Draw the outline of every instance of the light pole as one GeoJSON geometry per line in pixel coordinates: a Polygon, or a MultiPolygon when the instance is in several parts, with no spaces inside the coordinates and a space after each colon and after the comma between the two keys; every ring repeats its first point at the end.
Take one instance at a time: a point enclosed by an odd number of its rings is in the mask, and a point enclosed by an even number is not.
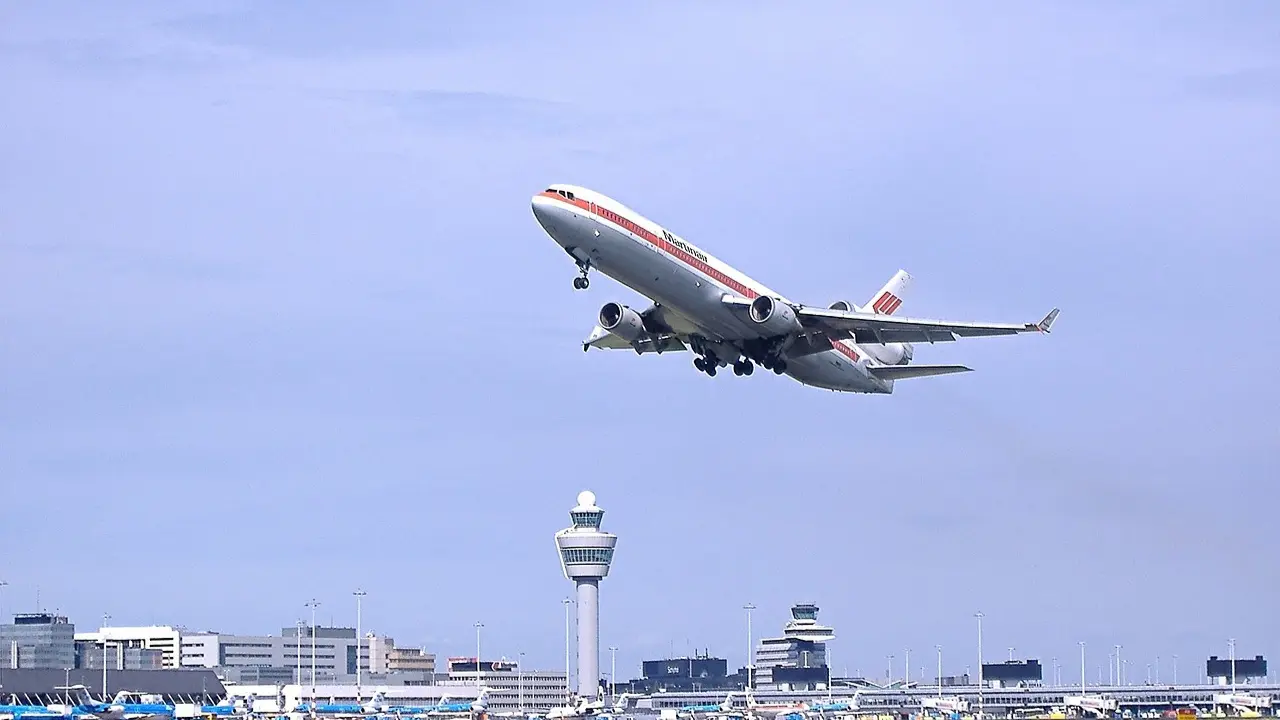
{"type": "Polygon", "coordinates": [[[1123,686],[1121,651],[1122,646],[1119,643],[1114,646],[1115,651],[1116,673],[1116,686],[1123,686]]]}
{"type": "Polygon", "coordinates": [[[747,629],[747,662],[746,667],[747,677],[746,679],[747,691],[753,690],[753,671],[754,667],[753,648],[752,625],[752,611],[757,608],[751,603],[747,603],[742,607],[746,611],[747,629]]]}
{"type": "Polygon", "coordinates": [[[108,662],[107,659],[107,631],[108,623],[111,617],[108,613],[103,613],[103,625],[101,635],[103,649],[102,654],[103,661],[102,676],[102,685],[103,703],[108,702],[107,669],[108,662]]]}
{"type": "Polygon", "coordinates": [[[1226,647],[1230,648],[1231,654],[1231,692],[1235,693],[1235,638],[1229,638],[1226,642],[1226,647]]]}
{"type": "Polygon", "coordinates": [[[1086,694],[1086,673],[1085,650],[1086,645],[1084,641],[1079,642],[1081,653],[1081,690],[1082,696],[1086,694]]]}
{"type": "Polygon", "coordinates": [[[0,618],[4,618],[3,611],[3,591],[5,587],[9,584],[7,581],[0,580],[0,618]]]}
{"type": "Polygon", "coordinates": [[[891,685],[893,681],[892,672],[892,661],[894,658],[894,654],[888,654],[887,657],[887,684],[891,685]]]}
{"type": "Polygon", "coordinates": [[[368,594],[361,589],[357,588],[353,593],[356,599],[357,609],[357,626],[356,630],[357,640],[356,668],[357,680],[356,686],[357,692],[356,704],[359,704],[362,697],[361,689],[362,681],[361,632],[361,621],[362,599],[368,594]]]}
{"type": "Polygon", "coordinates": [[[314,708],[316,696],[316,637],[315,618],[316,608],[321,604],[314,598],[304,605],[311,609],[311,622],[309,630],[311,641],[311,700],[312,708],[314,708]]]}
{"type": "Polygon", "coordinates": [[[904,658],[904,689],[909,684],[910,672],[910,667],[909,663],[910,657],[910,649],[906,647],[904,658]]]}
{"type": "Polygon", "coordinates": [[[1177,679],[1178,659],[1178,655],[1172,655],[1173,663],[1173,674],[1172,683],[1176,686],[1178,681],[1177,679]]]}
{"type": "Polygon", "coordinates": [[[518,655],[518,697],[519,711],[522,715],[524,711],[523,667],[523,660],[525,653],[521,651],[518,655]]]}
{"type": "Polygon", "coordinates": [[[297,659],[296,682],[299,687],[299,696],[301,696],[302,674],[302,635],[304,620],[300,619],[297,622],[297,633],[296,637],[297,645],[297,659]]]}
{"type": "Polygon", "coordinates": [[[610,705],[616,704],[616,653],[618,649],[616,646],[610,646],[609,648],[611,655],[610,684],[610,705]]]}
{"type": "Polygon", "coordinates": [[[481,622],[477,621],[474,626],[476,629],[476,646],[477,650],[476,657],[476,687],[481,688],[481,630],[484,626],[481,622]]]}
{"type": "Polygon", "coordinates": [[[980,717],[985,715],[985,710],[983,688],[984,681],[983,676],[982,641],[982,623],[983,613],[979,611],[975,615],[977,622],[978,644],[978,681],[979,715],[980,717]]]}
{"type": "Polygon", "coordinates": [[[937,693],[938,697],[942,697],[942,647],[940,644],[935,646],[935,648],[937,655],[937,693]]]}
{"type": "Polygon", "coordinates": [[[571,704],[572,697],[571,686],[571,664],[570,656],[571,646],[570,623],[570,606],[571,600],[564,597],[563,602],[565,610],[565,637],[566,679],[566,701],[571,704]]]}
{"type": "Polygon", "coordinates": [[[1158,686],[1160,683],[1160,656],[1156,656],[1155,661],[1155,682],[1158,686]]]}
{"type": "Polygon", "coordinates": [[[831,654],[829,648],[824,648],[824,664],[826,665],[827,675],[827,700],[828,704],[832,704],[832,695],[833,691],[832,686],[831,654]]]}
{"type": "Polygon", "coordinates": [[[1008,658],[1011,663],[1014,659],[1014,655],[1015,647],[1009,647],[1008,650],[1009,655],[1008,658]]]}

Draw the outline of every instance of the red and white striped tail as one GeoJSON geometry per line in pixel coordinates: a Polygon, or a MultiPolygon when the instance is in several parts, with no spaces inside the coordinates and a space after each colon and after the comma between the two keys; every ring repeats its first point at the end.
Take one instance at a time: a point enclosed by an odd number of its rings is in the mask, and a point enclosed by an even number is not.
{"type": "Polygon", "coordinates": [[[900,307],[913,279],[911,275],[904,270],[900,269],[873,297],[871,301],[866,307],[877,313],[891,315],[895,313],[900,307]]]}

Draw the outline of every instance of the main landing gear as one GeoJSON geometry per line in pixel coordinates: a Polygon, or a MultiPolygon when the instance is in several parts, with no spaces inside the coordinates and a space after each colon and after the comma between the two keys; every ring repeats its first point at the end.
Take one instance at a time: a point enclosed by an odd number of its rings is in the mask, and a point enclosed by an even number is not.
{"type": "Polygon", "coordinates": [[[786,372],[787,366],[786,360],[782,358],[772,358],[767,356],[761,361],[761,365],[767,370],[771,370],[776,374],[780,375],[786,372]]]}
{"type": "Polygon", "coordinates": [[[581,261],[577,261],[577,264],[580,270],[580,276],[575,278],[573,282],[573,285],[576,290],[583,290],[588,288],[590,283],[588,276],[588,272],[590,268],[590,264],[581,261]]]}
{"type": "Polygon", "coordinates": [[[696,357],[693,362],[695,368],[713,378],[717,373],[717,363],[712,359],[705,359],[701,357],[696,357]]]}
{"type": "MultiPolygon", "coordinates": [[[[718,360],[713,356],[709,355],[705,357],[696,357],[693,362],[695,368],[713,378],[717,374],[718,366],[718,360]]],[[[742,359],[732,364],[734,374],[738,376],[750,376],[754,371],[754,365],[750,360],[742,359]]]]}

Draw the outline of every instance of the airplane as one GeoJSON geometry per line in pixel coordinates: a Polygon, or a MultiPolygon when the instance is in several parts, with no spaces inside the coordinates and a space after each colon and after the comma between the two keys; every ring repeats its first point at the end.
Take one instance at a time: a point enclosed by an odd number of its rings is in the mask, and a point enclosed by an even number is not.
{"type": "Polygon", "coordinates": [[[693,704],[682,706],[676,710],[676,717],[680,720],[689,720],[696,718],[723,713],[729,713],[733,711],[732,692],[727,694],[725,700],[718,704],[693,704]]]}
{"type": "Polygon", "coordinates": [[[367,714],[377,714],[387,711],[384,694],[380,691],[375,693],[371,699],[363,704],[349,703],[337,703],[317,704],[313,706],[309,703],[299,703],[294,710],[299,713],[320,714],[362,715],[367,714]]]}
{"type": "Polygon", "coordinates": [[[615,200],[576,185],[554,184],[532,197],[532,214],[547,235],[572,257],[580,272],[573,284],[579,291],[589,287],[589,272],[594,269],[647,297],[653,304],[639,312],[618,302],[608,302],[599,310],[596,327],[583,342],[583,349],[632,349],[638,354],[692,350],[695,368],[714,378],[719,368],[731,366],[736,376],[753,375],[755,364],[809,386],[840,392],[892,394],[895,380],[972,371],[964,365],[912,365],[915,343],[951,342],[960,337],[979,337],[1049,332],[1059,312],[1056,307],[1036,323],[955,322],[897,316],[913,277],[901,269],[862,307],[841,299],[826,308],[805,305],[788,299],[615,200]]]}
{"type": "Polygon", "coordinates": [[[247,696],[228,695],[222,701],[213,705],[202,705],[200,709],[200,715],[207,716],[227,717],[234,716],[251,715],[256,695],[251,693],[247,696]]]}
{"type": "Polygon", "coordinates": [[[400,707],[394,707],[389,711],[407,714],[424,714],[428,716],[455,715],[477,713],[485,713],[488,707],[489,688],[483,687],[475,700],[462,700],[454,702],[448,702],[448,695],[442,696],[436,705],[416,708],[400,707]]]}
{"type": "Polygon", "coordinates": [[[69,686],[59,686],[54,689],[67,691],[74,701],[74,705],[51,704],[48,711],[65,717],[92,718],[99,720],[171,720],[174,716],[175,706],[163,702],[159,695],[145,695],[134,691],[124,690],[119,691],[110,702],[99,702],[93,701],[85,685],[73,685],[69,686]],[[142,702],[129,702],[134,698],[138,698],[142,702]]]}
{"type": "Polygon", "coordinates": [[[603,699],[592,700],[588,697],[572,693],[566,705],[552,708],[540,717],[546,720],[580,720],[584,718],[594,718],[598,720],[603,720],[625,712],[632,695],[625,693],[617,697],[611,707],[607,707],[603,699]]]}

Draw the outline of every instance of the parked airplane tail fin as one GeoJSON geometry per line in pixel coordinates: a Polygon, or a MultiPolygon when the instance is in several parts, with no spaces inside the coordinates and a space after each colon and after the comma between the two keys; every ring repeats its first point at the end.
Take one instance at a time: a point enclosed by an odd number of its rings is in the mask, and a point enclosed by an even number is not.
{"type": "Polygon", "coordinates": [[[901,305],[904,297],[914,278],[908,272],[900,269],[890,279],[873,297],[865,308],[877,313],[891,315],[895,313],[901,305]]]}

